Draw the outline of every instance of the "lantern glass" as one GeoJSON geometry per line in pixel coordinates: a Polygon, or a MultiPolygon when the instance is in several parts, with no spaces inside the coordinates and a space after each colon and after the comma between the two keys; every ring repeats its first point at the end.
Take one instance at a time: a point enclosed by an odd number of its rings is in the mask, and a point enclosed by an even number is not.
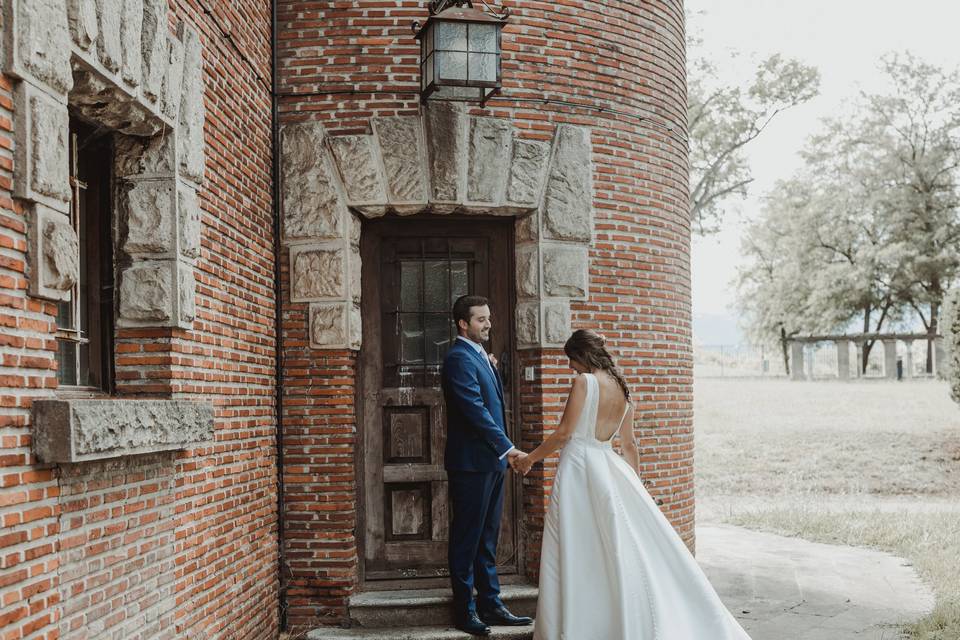
{"type": "Polygon", "coordinates": [[[466,52],[438,50],[435,54],[437,62],[437,79],[440,81],[454,81],[465,82],[467,79],[468,61],[466,52]]]}
{"type": "Polygon", "coordinates": [[[471,24],[469,28],[469,49],[471,52],[484,53],[496,53],[497,49],[497,39],[498,27],[491,24],[471,24]]]}
{"type": "Polygon", "coordinates": [[[467,24],[450,22],[439,21],[435,26],[436,37],[435,51],[467,51],[467,24]]]}
{"type": "Polygon", "coordinates": [[[480,53],[470,53],[468,74],[471,81],[488,82],[496,82],[497,76],[497,68],[496,70],[497,56],[494,54],[480,53]]]}

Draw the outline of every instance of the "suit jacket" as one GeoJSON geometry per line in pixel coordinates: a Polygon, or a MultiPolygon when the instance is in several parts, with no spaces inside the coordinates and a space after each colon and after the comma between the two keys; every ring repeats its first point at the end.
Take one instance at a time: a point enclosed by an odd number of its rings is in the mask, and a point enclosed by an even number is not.
{"type": "Polygon", "coordinates": [[[442,384],[446,407],[447,435],[444,466],[451,471],[493,472],[506,470],[507,460],[499,458],[513,446],[506,434],[506,422],[502,386],[499,374],[484,362],[484,356],[462,340],[456,339],[447,352],[443,365],[442,384]]]}

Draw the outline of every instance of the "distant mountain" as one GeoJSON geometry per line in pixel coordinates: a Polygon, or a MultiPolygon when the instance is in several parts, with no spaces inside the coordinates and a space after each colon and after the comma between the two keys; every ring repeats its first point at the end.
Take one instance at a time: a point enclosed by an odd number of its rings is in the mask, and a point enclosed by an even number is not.
{"type": "Polygon", "coordinates": [[[693,315],[693,344],[706,346],[715,345],[736,345],[744,343],[745,339],[737,324],[737,319],[733,316],[726,314],[716,314],[701,313],[693,315]]]}

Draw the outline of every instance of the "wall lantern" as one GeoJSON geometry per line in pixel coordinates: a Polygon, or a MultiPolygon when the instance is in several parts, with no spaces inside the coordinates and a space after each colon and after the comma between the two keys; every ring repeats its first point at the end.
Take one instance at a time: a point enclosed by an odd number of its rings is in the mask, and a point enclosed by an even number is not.
{"type": "Polygon", "coordinates": [[[489,98],[498,93],[501,87],[501,32],[508,19],[508,11],[502,14],[488,13],[475,8],[471,0],[431,0],[429,17],[424,25],[414,21],[412,27],[421,48],[421,101],[438,100],[477,102],[483,107],[489,98]]]}

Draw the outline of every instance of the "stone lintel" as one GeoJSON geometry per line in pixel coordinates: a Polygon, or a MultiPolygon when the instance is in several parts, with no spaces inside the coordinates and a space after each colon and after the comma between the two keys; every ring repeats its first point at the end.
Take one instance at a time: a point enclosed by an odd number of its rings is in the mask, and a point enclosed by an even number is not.
{"type": "Polygon", "coordinates": [[[140,454],[185,449],[189,446],[212,441],[214,431],[214,410],[211,402],[175,400],[111,399],[83,399],[57,400],[34,400],[32,411],[33,445],[37,457],[44,463],[74,463],[140,454]]]}

